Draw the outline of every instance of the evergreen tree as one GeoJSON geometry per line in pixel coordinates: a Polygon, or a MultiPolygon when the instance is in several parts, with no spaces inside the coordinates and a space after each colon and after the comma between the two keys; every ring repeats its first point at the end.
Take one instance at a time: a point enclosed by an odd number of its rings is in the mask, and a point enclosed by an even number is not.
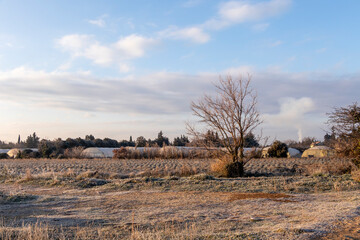
{"type": "Polygon", "coordinates": [[[157,139],[154,140],[160,148],[161,147],[164,145],[169,145],[169,140],[168,138],[164,136],[162,131],[161,130],[158,134],[158,135],[157,139]]]}
{"type": "Polygon", "coordinates": [[[25,144],[27,148],[37,148],[37,147],[39,143],[40,138],[37,136],[35,132],[33,134],[27,137],[25,144]]]}

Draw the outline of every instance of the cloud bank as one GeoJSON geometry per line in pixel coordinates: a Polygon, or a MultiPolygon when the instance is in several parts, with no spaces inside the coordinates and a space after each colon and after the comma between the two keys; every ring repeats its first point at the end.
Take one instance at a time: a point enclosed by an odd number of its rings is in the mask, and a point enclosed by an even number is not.
{"type": "MultiPolygon", "coordinates": [[[[195,101],[205,93],[215,93],[212,83],[218,81],[218,73],[206,73],[190,74],[167,72],[159,72],[146,75],[121,78],[109,78],[95,76],[88,72],[79,72],[75,73],[54,71],[52,72],[40,71],[24,67],[20,67],[9,71],[0,71],[0,83],[2,87],[0,94],[0,102],[16,104],[20,106],[28,105],[45,113],[48,109],[52,111],[71,111],[98,114],[96,113],[126,116],[142,116],[146,118],[165,118],[171,122],[179,124],[179,119],[191,119],[190,102],[195,101]]],[[[357,100],[360,87],[360,74],[343,75],[339,76],[313,72],[291,73],[276,71],[261,71],[249,66],[240,66],[240,67],[224,70],[222,74],[231,74],[235,77],[248,71],[253,75],[252,86],[258,93],[259,110],[265,121],[263,127],[265,135],[278,137],[277,133],[284,138],[292,138],[298,134],[306,136],[322,136],[326,114],[335,106],[345,106],[357,100]]],[[[172,131],[184,132],[184,129],[178,130],[179,126],[172,126],[172,131]]]]}
{"type": "Polygon", "coordinates": [[[118,65],[120,72],[127,72],[131,69],[127,61],[145,56],[145,51],[157,43],[157,40],[134,34],[120,38],[117,42],[109,44],[102,44],[94,38],[95,37],[90,35],[71,34],[62,37],[56,41],[59,47],[65,51],[70,53],[73,58],[83,57],[90,60],[95,64],[102,66],[118,65]]]}
{"type": "MultiPolygon", "coordinates": [[[[212,83],[218,79],[218,73],[206,73],[190,74],[166,72],[159,72],[146,75],[121,78],[114,78],[98,77],[86,72],[79,72],[75,73],[55,71],[51,72],[39,71],[25,67],[21,67],[12,70],[0,72],[0,81],[2,88],[0,99],[7,101],[22,102],[26,101],[30,103],[54,106],[77,110],[103,111],[107,112],[120,111],[125,111],[137,113],[150,113],[169,114],[177,112],[189,112],[189,104],[191,100],[195,100],[204,93],[214,91],[212,83]]],[[[337,76],[330,76],[325,73],[295,73],[260,71],[247,65],[241,67],[224,70],[222,74],[231,74],[235,77],[246,72],[250,72],[253,79],[252,83],[259,95],[259,106],[263,113],[270,114],[278,112],[280,103],[280,116],[284,119],[290,116],[297,118],[299,113],[303,114],[312,111],[323,111],[332,107],[350,104],[358,98],[358,89],[360,89],[360,74],[337,76]]]]}

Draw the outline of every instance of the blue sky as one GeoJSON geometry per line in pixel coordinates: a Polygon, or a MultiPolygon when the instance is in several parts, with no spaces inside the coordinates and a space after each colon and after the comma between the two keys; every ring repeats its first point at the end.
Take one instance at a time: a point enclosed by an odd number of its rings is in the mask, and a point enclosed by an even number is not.
{"type": "Polygon", "coordinates": [[[322,139],[326,129],[326,114],[335,106],[345,106],[359,100],[360,78],[358,63],[360,35],[357,26],[360,21],[358,12],[360,2],[355,0],[342,1],[278,0],[222,1],[213,0],[94,1],[0,0],[0,125],[0,140],[16,141],[19,133],[24,137],[35,131],[41,137],[51,139],[58,137],[83,137],[90,133],[98,137],[121,139],[143,135],[147,138],[154,138],[161,129],[170,138],[185,133],[185,121],[192,120],[189,104],[205,93],[214,91],[212,84],[221,75],[231,74],[235,77],[251,73],[253,86],[259,95],[259,109],[265,122],[261,127],[265,135],[282,140],[313,136],[322,139]]]}

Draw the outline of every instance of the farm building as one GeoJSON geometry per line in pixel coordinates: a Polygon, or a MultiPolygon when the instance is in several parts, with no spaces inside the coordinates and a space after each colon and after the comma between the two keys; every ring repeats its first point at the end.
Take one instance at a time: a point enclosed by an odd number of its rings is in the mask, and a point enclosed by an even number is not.
{"type": "Polygon", "coordinates": [[[112,158],[113,156],[113,150],[117,148],[103,148],[91,147],[83,150],[81,154],[83,156],[81,157],[92,158],[112,158]]]}
{"type": "Polygon", "coordinates": [[[12,149],[0,149],[0,153],[6,153],[12,149]]]}
{"type": "Polygon", "coordinates": [[[21,154],[21,149],[14,148],[14,149],[9,150],[7,153],[7,155],[11,158],[16,158],[16,157],[20,152],[21,154]]]}
{"type": "MultiPolygon", "coordinates": [[[[289,158],[296,157],[294,158],[298,157],[301,157],[301,152],[298,150],[294,148],[288,148],[288,150],[287,157],[289,158]]],[[[267,147],[262,150],[262,157],[267,158],[265,157],[269,157],[268,151],[270,147],[267,147]]]]}
{"type": "Polygon", "coordinates": [[[328,147],[324,146],[317,146],[313,147],[304,151],[302,155],[302,157],[329,157],[334,155],[335,153],[336,152],[332,149],[328,147]]]}

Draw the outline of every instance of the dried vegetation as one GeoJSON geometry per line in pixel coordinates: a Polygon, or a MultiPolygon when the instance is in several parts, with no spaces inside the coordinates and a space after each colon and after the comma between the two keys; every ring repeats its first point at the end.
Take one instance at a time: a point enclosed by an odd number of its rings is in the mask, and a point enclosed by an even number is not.
{"type": "Polygon", "coordinates": [[[356,164],[347,159],[332,159],[254,159],[244,166],[247,177],[230,179],[217,177],[212,172],[214,165],[212,160],[196,159],[117,160],[113,159],[82,159],[62,160],[58,159],[0,160],[0,211],[2,215],[2,222],[0,226],[0,239],[239,239],[304,239],[323,235],[339,219],[350,218],[358,214],[360,182],[356,164]]]}

